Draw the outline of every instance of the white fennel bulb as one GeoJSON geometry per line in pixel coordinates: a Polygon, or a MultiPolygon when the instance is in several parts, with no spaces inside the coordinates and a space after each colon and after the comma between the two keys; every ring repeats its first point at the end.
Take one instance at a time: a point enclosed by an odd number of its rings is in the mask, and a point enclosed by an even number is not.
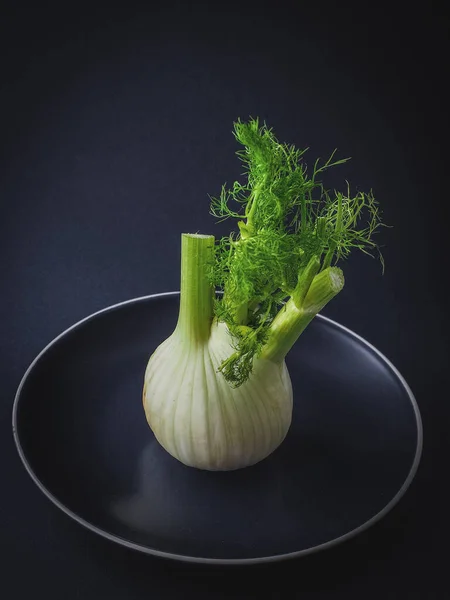
{"type": "Polygon", "coordinates": [[[175,331],[155,352],[150,360],[145,374],[144,393],[144,406],[148,422],[160,444],[173,456],[186,465],[209,470],[231,470],[251,465],[263,459],[275,450],[285,438],[291,422],[292,410],[292,386],[285,362],[275,362],[265,359],[255,359],[253,371],[247,381],[237,388],[232,388],[219,371],[220,364],[234,351],[226,324],[213,322],[209,339],[202,341],[191,340],[180,331],[175,331]]]}

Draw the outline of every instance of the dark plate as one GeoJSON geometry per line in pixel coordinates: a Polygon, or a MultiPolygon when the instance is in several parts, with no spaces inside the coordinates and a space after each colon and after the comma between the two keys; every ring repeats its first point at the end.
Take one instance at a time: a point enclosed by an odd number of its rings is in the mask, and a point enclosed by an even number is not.
{"type": "Polygon", "coordinates": [[[283,444],[271,456],[255,466],[232,472],[206,472],[184,466],[160,448],[146,422],[142,404],[143,375],[150,353],[174,330],[180,297],[178,291],[131,300],[103,310],[74,325],[48,345],[32,363],[23,378],[16,395],[13,413],[14,436],[21,459],[36,484],[60,509],[86,527],[112,541],[143,552],[186,561],[225,563],[247,563],[277,560],[313,552],[341,542],[370,526],[390,510],[410,485],[421,457],[422,433],[419,409],[407,384],[388,360],[366,341],[340,325],[320,316],[313,321],[290,353],[287,362],[294,387],[294,412],[292,426],[283,444]]]}

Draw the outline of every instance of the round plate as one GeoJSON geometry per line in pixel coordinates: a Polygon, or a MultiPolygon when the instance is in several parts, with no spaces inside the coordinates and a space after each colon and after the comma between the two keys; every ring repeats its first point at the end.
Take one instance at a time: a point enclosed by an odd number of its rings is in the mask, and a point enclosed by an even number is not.
{"type": "Polygon", "coordinates": [[[249,563],[277,560],[310,553],[341,542],[370,526],[390,510],[408,488],[417,469],[421,454],[422,432],[419,410],[410,390],[398,371],[380,352],[348,329],[320,315],[312,322],[290,352],[287,361],[294,389],[293,424],[283,444],[268,458],[254,466],[233,472],[208,472],[186,467],[166,453],[155,439],[146,422],[142,404],[143,375],[150,354],[175,328],[179,303],[179,292],[137,298],[105,309],[77,323],[52,341],[35,359],[20,382],[13,409],[13,430],[19,454],[31,477],[48,498],[76,521],[110,540],[147,553],[187,561],[222,563],[249,563]]]}

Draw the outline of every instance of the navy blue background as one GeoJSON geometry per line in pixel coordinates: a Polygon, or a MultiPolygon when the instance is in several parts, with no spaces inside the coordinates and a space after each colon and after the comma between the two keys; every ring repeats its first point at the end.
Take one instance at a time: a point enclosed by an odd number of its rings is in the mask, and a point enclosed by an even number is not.
{"type": "Polygon", "coordinates": [[[291,598],[290,584],[302,598],[440,598],[439,585],[444,585],[444,562],[438,548],[450,531],[445,508],[450,498],[444,484],[448,446],[448,341],[445,291],[448,185],[446,66],[444,54],[448,49],[449,15],[408,9],[397,13],[374,7],[302,7],[302,3],[280,2],[269,8],[236,3],[219,6],[165,2],[145,8],[133,1],[119,8],[73,5],[28,7],[8,2],[0,11],[0,192],[2,215],[0,222],[1,266],[0,339],[1,349],[0,458],[2,470],[1,521],[2,582],[15,590],[7,598],[24,598],[39,589],[49,598],[171,598],[193,593],[199,598],[291,598]],[[180,232],[226,233],[228,223],[217,225],[209,214],[208,194],[217,194],[223,181],[232,182],[241,172],[231,131],[233,120],[251,115],[265,119],[281,140],[308,148],[311,159],[328,156],[335,147],[353,161],[329,173],[329,187],[343,185],[345,179],[364,190],[372,187],[383,208],[385,221],[394,227],[381,233],[386,269],[384,276],[377,261],[355,254],[345,266],[346,288],[323,312],[371,341],[400,369],[415,393],[424,419],[425,446],[421,467],[409,493],[383,521],[356,539],[330,551],[284,564],[239,570],[185,566],[141,556],[103,541],[69,521],[41,495],[21,466],[13,444],[10,426],[12,401],[21,376],[36,354],[54,337],[77,320],[108,305],[134,297],[179,288],[180,232]]]}

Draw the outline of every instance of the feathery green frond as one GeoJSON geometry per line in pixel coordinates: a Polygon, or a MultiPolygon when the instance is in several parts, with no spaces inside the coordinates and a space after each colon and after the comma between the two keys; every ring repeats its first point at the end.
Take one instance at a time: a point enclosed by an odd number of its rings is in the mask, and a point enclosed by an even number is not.
{"type": "Polygon", "coordinates": [[[290,296],[299,304],[314,277],[308,271],[314,262],[314,271],[318,273],[348,256],[353,248],[369,253],[379,248],[372,238],[382,224],[379,207],[372,192],[352,194],[348,182],[345,192],[326,190],[320,178],[329,168],[344,164],[348,159],[335,159],[336,151],[324,162],[316,159],[310,175],[304,157],[308,149],[298,150],[295,146],[279,143],[271,129],[257,119],[251,119],[247,122],[237,121],[234,125],[234,136],[242,148],[236,153],[244,166],[244,181],[236,181],[229,189],[224,185],[218,198],[211,198],[211,213],[219,220],[231,218],[237,220],[238,231],[220,240],[216,245],[215,266],[210,274],[211,282],[224,291],[223,298],[216,302],[215,317],[226,323],[233,337],[236,352],[221,365],[221,371],[232,385],[240,385],[250,374],[254,357],[259,354],[267,338],[270,326],[281,306],[290,296]]]}

